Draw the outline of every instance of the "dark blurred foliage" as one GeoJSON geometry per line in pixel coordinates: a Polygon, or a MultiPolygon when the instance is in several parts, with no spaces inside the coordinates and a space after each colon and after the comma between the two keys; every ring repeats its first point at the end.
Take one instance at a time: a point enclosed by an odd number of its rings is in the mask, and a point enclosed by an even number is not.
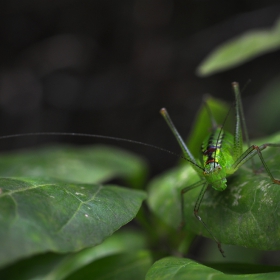
{"type": "MultiPolygon", "coordinates": [[[[221,43],[250,29],[272,26],[276,20],[280,10],[279,1],[259,1],[255,0],[237,1],[214,1],[122,0],[118,1],[62,0],[1,0],[0,5],[0,126],[2,135],[18,133],[45,131],[78,132],[98,134],[132,139],[157,145],[179,153],[179,148],[167,126],[159,114],[160,107],[167,107],[182,136],[186,137],[205,92],[232,102],[233,96],[230,83],[235,80],[244,85],[250,78],[252,82],[245,92],[245,106],[250,106],[250,97],[279,72],[279,51],[265,55],[234,69],[205,78],[201,78],[195,75],[195,69],[210,51],[221,43]]],[[[151,164],[154,173],[173,165],[177,159],[167,154],[136,145],[84,138],[60,137],[39,137],[32,137],[1,140],[1,150],[22,147],[30,147],[36,144],[58,141],[62,142],[88,144],[99,142],[114,145],[128,149],[146,157],[151,164]]]]}

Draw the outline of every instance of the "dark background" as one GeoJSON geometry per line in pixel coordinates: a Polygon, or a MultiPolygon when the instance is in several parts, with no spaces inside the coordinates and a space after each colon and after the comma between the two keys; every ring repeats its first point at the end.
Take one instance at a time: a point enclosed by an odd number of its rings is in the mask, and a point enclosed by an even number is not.
{"type": "MultiPolygon", "coordinates": [[[[269,53],[236,68],[204,78],[198,77],[195,71],[200,62],[218,45],[253,28],[269,28],[275,23],[280,11],[279,1],[258,1],[254,0],[240,1],[181,1],[122,0],[118,1],[44,0],[9,0],[0,2],[0,129],[2,135],[31,132],[50,131],[92,133],[131,139],[153,144],[179,153],[179,147],[159,113],[160,107],[167,107],[183,138],[187,136],[204,94],[208,93],[232,102],[231,81],[237,81],[244,85],[250,78],[252,81],[244,93],[246,112],[254,100],[254,95],[279,73],[279,51],[269,53]]],[[[128,149],[146,157],[151,164],[153,174],[173,165],[178,159],[167,154],[141,146],[125,143],[96,139],[46,136],[9,139],[0,141],[1,150],[30,147],[49,142],[78,143],[82,144],[103,143],[114,145],[128,149]]]]}

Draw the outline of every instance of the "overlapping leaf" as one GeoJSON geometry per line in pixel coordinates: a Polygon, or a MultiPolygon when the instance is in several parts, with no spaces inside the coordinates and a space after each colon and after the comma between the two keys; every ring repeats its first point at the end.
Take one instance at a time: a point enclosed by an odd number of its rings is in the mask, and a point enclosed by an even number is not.
{"type": "Polygon", "coordinates": [[[130,190],[114,186],[107,186],[88,184],[54,183],[50,181],[37,179],[24,179],[2,178],[0,182],[1,193],[0,198],[0,264],[3,265],[19,258],[41,252],[51,251],[56,252],[69,252],[78,250],[101,243],[103,239],[109,236],[123,225],[129,222],[135,216],[138,211],[142,201],[146,197],[143,192],[130,190]]]}
{"type": "Polygon", "coordinates": [[[280,48],[280,21],[278,20],[276,24],[273,28],[269,29],[255,30],[249,31],[241,36],[223,44],[215,50],[202,62],[197,71],[200,76],[205,76],[209,75],[237,66],[246,62],[258,56],[263,54],[280,48]]]}
{"type": "Polygon", "coordinates": [[[140,158],[120,149],[113,148],[106,146],[75,147],[71,146],[51,146],[36,149],[3,154],[0,156],[0,176],[5,177],[9,176],[18,177],[26,177],[49,178],[56,179],[61,181],[85,183],[100,183],[115,178],[123,178],[138,186],[142,183],[145,178],[146,172],[146,167],[144,161],[140,158]]]}
{"type": "Polygon", "coordinates": [[[271,279],[275,280],[280,278],[280,274],[279,267],[269,267],[257,265],[249,265],[245,266],[233,264],[229,265],[231,269],[228,269],[229,266],[220,265],[221,271],[215,269],[198,263],[192,260],[188,259],[178,258],[173,257],[169,257],[160,260],[155,263],[151,268],[148,273],[146,279],[149,280],[168,280],[174,279],[178,280],[182,279],[194,279],[192,280],[201,279],[226,280],[229,279],[258,279],[260,280],[271,279]],[[236,274],[233,273],[234,270],[236,274]],[[239,273],[243,273],[243,275],[239,273]]]}
{"type": "Polygon", "coordinates": [[[135,217],[145,196],[143,192],[126,189],[115,186],[104,186],[96,183],[117,177],[124,178],[139,185],[138,178],[144,177],[145,167],[140,159],[125,152],[110,148],[100,147],[93,148],[49,147],[26,152],[2,155],[0,159],[0,175],[5,177],[0,179],[0,266],[4,265],[20,258],[47,251],[60,252],[70,252],[75,251],[98,244],[115,231],[135,217]]]}
{"type": "Polygon", "coordinates": [[[121,253],[107,257],[108,258],[101,259],[92,264],[85,267],[75,273],[68,278],[70,280],[91,279],[124,279],[131,280],[129,279],[140,280],[145,279],[145,276],[152,263],[151,253],[147,251],[131,251],[127,253],[121,253]]]}

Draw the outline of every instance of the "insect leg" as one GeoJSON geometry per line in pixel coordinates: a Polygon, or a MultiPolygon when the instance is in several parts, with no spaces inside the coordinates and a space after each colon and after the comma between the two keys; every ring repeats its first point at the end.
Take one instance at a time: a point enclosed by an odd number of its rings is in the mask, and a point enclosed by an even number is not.
{"type": "Polygon", "coordinates": [[[184,195],[189,191],[193,189],[202,185],[202,184],[206,184],[206,182],[205,180],[201,180],[181,190],[181,222],[179,228],[180,229],[182,229],[183,228],[185,224],[184,207],[184,195]]]}
{"type": "MultiPolygon", "coordinates": [[[[238,158],[242,153],[242,134],[241,125],[242,125],[244,136],[247,144],[247,148],[251,147],[248,131],[245,119],[243,107],[241,97],[241,93],[239,88],[239,84],[237,82],[233,82],[232,85],[234,91],[236,104],[235,105],[236,113],[235,111],[236,117],[235,140],[235,145],[238,145],[240,149],[239,154],[236,158],[238,158]]],[[[255,164],[253,158],[251,158],[252,165],[253,171],[255,168],[255,164]]]]}
{"type": "Polygon", "coordinates": [[[280,184],[280,180],[274,178],[263,157],[261,151],[265,149],[267,147],[280,147],[280,144],[268,143],[266,143],[259,146],[255,145],[253,145],[246,150],[237,160],[233,165],[233,167],[235,170],[239,168],[239,167],[257,154],[259,157],[267,173],[270,177],[273,183],[280,184]]]}
{"type": "Polygon", "coordinates": [[[194,214],[197,219],[201,222],[204,227],[208,232],[212,238],[213,239],[214,239],[217,244],[218,248],[221,253],[223,257],[225,257],[223,249],[222,250],[221,244],[212,233],[208,227],[202,219],[198,214],[200,205],[204,196],[205,193],[208,186],[207,182],[203,180],[200,181],[194,184],[183,189],[182,188],[181,195],[181,201],[182,221],[182,226],[184,223],[184,194],[190,190],[199,186],[203,184],[203,186],[196,201],[194,209],[194,214]]]}
{"type": "Polygon", "coordinates": [[[165,120],[175,137],[180,146],[182,151],[185,158],[185,160],[189,161],[192,165],[192,167],[196,170],[198,174],[202,179],[203,175],[202,177],[203,170],[204,171],[202,167],[198,165],[195,159],[185,143],[174,125],[166,109],[164,108],[163,107],[160,111],[161,115],[163,116],[165,120]]]}
{"type": "MultiPolygon", "coordinates": [[[[235,115],[236,121],[235,125],[234,138],[234,158],[237,159],[242,155],[242,147],[243,143],[242,130],[241,123],[242,125],[242,113],[243,113],[241,100],[240,96],[239,85],[237,82],[233,82],[232,85],[235,95],[235,115]]],[[[243,123],[244,124],[245,123],[245,119],[243,123]]]]}

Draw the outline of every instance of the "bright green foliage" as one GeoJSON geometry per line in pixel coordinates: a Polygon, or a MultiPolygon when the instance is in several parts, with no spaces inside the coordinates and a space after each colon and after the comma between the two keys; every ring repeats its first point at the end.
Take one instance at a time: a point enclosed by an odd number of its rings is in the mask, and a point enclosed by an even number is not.
{"type": "Polygon", "coordinates": [[[216,280],[239,279],[255,279],[259,280],[266,279],[270,279],[275,280],[280,278],[280,267],[273,267],[250,265],[245,266],[243,265],[230,264],[230,266],[224,265],[215,265],[214,267],[218,267],[219,270],[211,268],[211,264],[208,266],[203,265],[189,259],[177,258],[173,257],[169,257],[160,260],[155,263],[148,272],[146,280],[169,280],[173,279],[180,280],[190,279],[194,280],[207,279],[216,280]],[[240,274],[245,272],[245,274],[240,274]]]}
{"type": "Polygon", "coordinates": [[[269,29],[253,30],[247,32],[241,36],[231,40],[225,43],[214,50],[201,64],[197,69],[197,73],[201,76],[207,76],[242,64],[256,57],[269,52],[279,49],[280,45],[280,21],[278,20],[274,27],[269,29]]]}

